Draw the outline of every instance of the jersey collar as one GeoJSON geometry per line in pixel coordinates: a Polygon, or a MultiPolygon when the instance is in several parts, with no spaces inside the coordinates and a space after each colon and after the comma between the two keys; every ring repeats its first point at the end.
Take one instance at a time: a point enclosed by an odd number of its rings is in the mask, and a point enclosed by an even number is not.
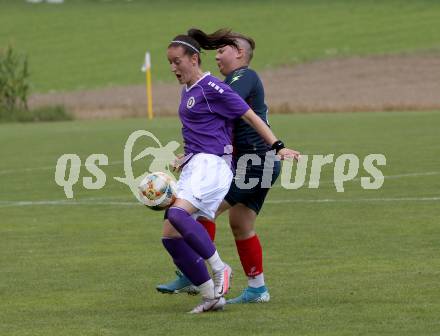
{"type": "Polygon", "coordinates": [[[229,73],[226,77],[230,76],[231,75],[232,75],[238,71],[245,69],[249,68],[248,67],[247,65],[245,66],[243,66],[235,69],[229,73]]]}
{"type": "Polygon", "coordinates": [[[202,77],[198,80],[192,85],[188,88],[187,84],[185,84],[186,93],[187,92],[189,91],[195,86],[203,79],[207,76],[210,75],[210,72],[205,72],[202,77]]]}

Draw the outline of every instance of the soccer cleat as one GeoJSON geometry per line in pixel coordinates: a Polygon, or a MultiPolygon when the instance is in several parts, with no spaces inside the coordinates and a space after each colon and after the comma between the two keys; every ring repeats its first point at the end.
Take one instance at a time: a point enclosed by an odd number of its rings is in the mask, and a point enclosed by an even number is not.
{"type": "Polygon", "coordinates": [[[169,283],[163,284],[156,286],[157,291],[162,293],[171,294],[186,293],[190,295],[197,295],[199,292],[198,288],[192,284],[190,280],[180,271],[176,269],[177,278],[169,283]]]}
{"type": "Polygon", "coordinates": [[[224,307],[226,303],[226,301],[224,297],[221,297],[212,299],[204,298],[203,297],[202,303],[198,305],[188,313],[192,314],[196,314],[215,311],[223,310],[224,307]]]}
{"type": "Polygon", "coordinates": [[[263,286],[258,288],[248,287],[243,290],[242,294],[235,298],[228,300],[227,299],[227,304],[252,303],[265,303],[270,301],[270,295],[266,287],[264,286],[263,286]]]}
{"type": "Polygon", "coordinates": [[[220,271],[214,272],[213,270],[214,292],[216,297],[220,297],[223,296],[229,292],[232,275],[232,269],[229,265],[225,264],[224,268],[220,271]]]}

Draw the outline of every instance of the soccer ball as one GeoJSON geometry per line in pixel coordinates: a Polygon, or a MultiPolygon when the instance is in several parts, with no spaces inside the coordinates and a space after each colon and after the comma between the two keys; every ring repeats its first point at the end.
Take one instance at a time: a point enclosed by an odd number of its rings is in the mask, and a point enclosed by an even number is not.
{"type": "Polygon", "coordinates": [[[177,187],[174,178],[169,175],[162,172],[154,172],[149,174],[143,179],[138,187],[140,199],[144,205],[148,206],[151,210],[163,210],[167,208],[175,201],[176,197],[176,191],[177,187]]]}

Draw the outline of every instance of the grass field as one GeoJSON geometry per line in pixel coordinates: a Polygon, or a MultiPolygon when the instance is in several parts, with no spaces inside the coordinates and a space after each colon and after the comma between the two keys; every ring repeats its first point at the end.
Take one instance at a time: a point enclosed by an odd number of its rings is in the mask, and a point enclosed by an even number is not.
{"type": "MultiPolygon", "coordinates": [[[[257,70],[314,59],[339,56],[381,54],[436,50],[440,49],[438,34],[440,30],[440,2],[432,0],[408,1],[401,0],[367,1],[342,0],[330,1],[319,0],[307,1],[252,1],[252,5],[247,1],[190,1],[132,1],[112,0],[106,1],[66,0],[64,5],[30,4],[17,0],[0,0],[0,48],[11,42],[19,51],[29,54],[31,75],[34,91],[65,90],[143,83],[144,77],[140,69],[146,49],[152,52],[154,80],[173,81],[164,52],[171,38],[194,26],[210,31],[226,26],[253,36],[257,42],[256,56],[252,64],[257,70]]],[[[205,69],[214,71],[213,57],[205,57],[205,69]]]]}
{"type": "MultiPolygon", "coordinates": [[[[164,142],[179,138],[179,122],[175,119],[102,121],[0,125],[0,245],[0,335],[199,335],[208,331],[212,335],[439,335],[440,293],[439,289],[440,249],[440,169],[439,112],[401,113],[391,113],[272,116],[274,130],[289,144],[306,153],[355,153],[361,158],[370,153],[384,153],[388,163],[382,170],[387,177],[381,190],[362,190],[359,179],[346,184],[346,193],[337,193],[332,183],[333,165],[323,167],[322,183],[319,189],[284,190],[278,185],[272,191],[258,222],[258,230],[265,249],[265,271],[272,298],[268,305],[231,306],[221,313],[192,316],[185,314],[200,299],[183,295],[170,297],[155,292],[154,285],[172,277],[173,267],[160,242],[162,215],[136,204],[127,187],[112,179],[123,175],[123,146],[131,131],[142,128],[153,132],[164,142]],[[107,185],[101,190],[85,190],[80,183],[74,187],[75,199],[67,202],[62,189],[54,183],[55,162],[62,153],[77,153],[83,161],[90,153],[105,153],[109,158],[110,166],[102,167],[107,176],[107,185]]],[[[231,295],[238,295],[245,282],[225,218],[220,218],[217,244],[220,251],[236,272],[231,295]]],[[[81,177],[88,175],[83,166],[81,177]]]]}

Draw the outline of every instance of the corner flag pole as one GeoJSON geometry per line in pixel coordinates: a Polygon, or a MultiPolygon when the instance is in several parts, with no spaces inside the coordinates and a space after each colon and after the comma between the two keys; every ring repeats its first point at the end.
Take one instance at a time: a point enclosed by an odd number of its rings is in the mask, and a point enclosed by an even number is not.
{"type": "Polygon", "coordinates": [[[152,94],[151,73],[151,62],[150,53],[146,51],[145,58],[145,63],[143,69],[145,71],[146,75],[146,86],[147,106],[147,112],[148,118],[150,121],[153,117],[152,100],[152,94]]]}

